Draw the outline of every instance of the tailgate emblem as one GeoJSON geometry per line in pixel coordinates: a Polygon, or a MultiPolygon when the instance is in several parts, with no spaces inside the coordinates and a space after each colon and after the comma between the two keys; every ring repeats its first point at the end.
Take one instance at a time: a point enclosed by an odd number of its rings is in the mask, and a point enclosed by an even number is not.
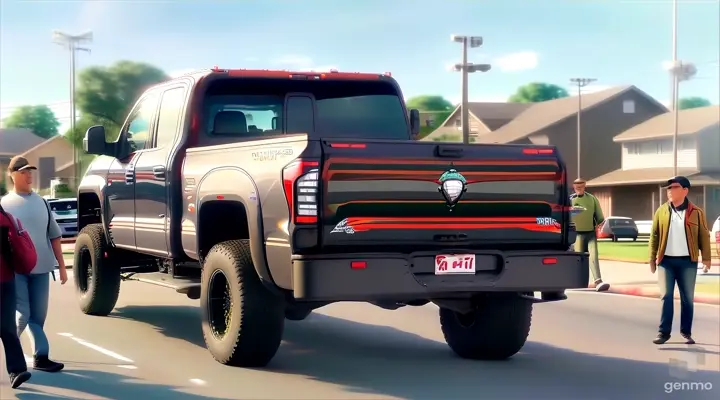
{"type": "Polygon", "coordinates": [[[438,187],[438,191],[443,195],[450,210],[450,212],[460,199],[466,190],[466,180],[456,169],[450,169],[444,173],[443,173],[439,179],[440,186],[438,187]]]}
{"type": "Polygon", "coordinates": [[[355,231],[353,227],[349,225],[347,217],[346,219],[344,219],[336,225],[330,233],[340,233],[353,234],[356,232],[355,231]]]}

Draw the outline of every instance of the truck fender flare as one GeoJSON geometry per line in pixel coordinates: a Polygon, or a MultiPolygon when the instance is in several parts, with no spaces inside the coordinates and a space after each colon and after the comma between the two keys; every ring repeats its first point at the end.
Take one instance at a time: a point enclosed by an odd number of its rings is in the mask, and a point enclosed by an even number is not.
{"type": "Polygon", "coordinates": [[[105,194],[106,180],[102,177],[98,175],[87,175],[82,180],[78,188],[78,203],[82,194],[90,193],[93,194],[98,198],[101,208],[100,216],[104,234],[108,244],[113,244],[108,231],[108,221],[111,219],[106,214],[110,207],[107,207],[105,194]]]}
{"type": "MultiPolygon", "coordinates": [[[[257,273],[263,283],[272,290],[276,288],[266,260],[264,245],[264,232],[261,206],[257,196],[258,190],[251,176],[241,169],[234,167],[220,167],[211,170],[200,179],[197,189],[197,219],[198,233],[202,231],[200,216],[203,205],[209,201],[217,200],[219,196],[224,196],[223,201],[238,202],[242,204],[247,214],[248,228],[252,260],[257,273]]],[[[200,234],[197,234],[197,248],[200,252],[200,234]]]]}

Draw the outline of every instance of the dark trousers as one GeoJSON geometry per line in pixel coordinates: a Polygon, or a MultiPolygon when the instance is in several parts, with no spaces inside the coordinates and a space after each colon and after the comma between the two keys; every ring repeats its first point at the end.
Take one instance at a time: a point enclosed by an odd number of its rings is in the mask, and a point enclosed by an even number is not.
{"type": "Polygon", "coordinates": [[[7,371],[11,374],[23,372],[27,370],[27,366],[19,338],[17,333],[16,318],[16,293],[14,280],[0,283],[0,337],[4,347],[7,371]]]}
{"type": "Polygon", "coordinates": [[[680,331],[682,334],[691,335],[694,310],[694,298],[695,286],[697,275],[697,262],[692,262],[689,257],[672,257],[664,256],[658,270],[659,286],[662,304],[661,319],[660,321],[659,332],[663,334],[670,334],[672,329],[673,316],[674,312],[674,295],[675,283],[677,282],[680,297],[681,309],[681,316],[680,331]]]}

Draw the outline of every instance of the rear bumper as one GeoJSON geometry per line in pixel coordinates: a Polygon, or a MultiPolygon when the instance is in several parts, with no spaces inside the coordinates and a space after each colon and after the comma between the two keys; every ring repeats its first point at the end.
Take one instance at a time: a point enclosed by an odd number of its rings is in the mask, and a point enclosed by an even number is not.
{"type": "Polygon", "coordinates": [[[435,275],[434,252],[421,252],[409,254],[389,253],[373,253],[309,256],[295,256],[293,260],[293,291],[295,299],[307,301],[363,301],[385,299],[426,299],[446,297],[462,297],[469,294],[484,292],[551,292],[574,288],[587,288],[589,278],[588,257],[586,253],[566,252],[499,252],[475,253],[478,272],[473,275],[435,275]],[[351,261],[366,261],[366,267],[362,269],[351,269],[351,261]],[[544,258],[553,258],[558,261],[553,264],[543,264],[544,258]]]}

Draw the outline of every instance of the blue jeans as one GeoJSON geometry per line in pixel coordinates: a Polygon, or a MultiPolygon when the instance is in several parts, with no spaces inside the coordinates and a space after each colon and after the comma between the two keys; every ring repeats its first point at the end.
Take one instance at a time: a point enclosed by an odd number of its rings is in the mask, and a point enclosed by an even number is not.
{"type": "Polygon", "coordinates": [[[16,274],[15,285],[16,289],[17,309],[17,332],[19,337],[27,326],[32,340],[34,357],[47,357],[49,354],[49,345],[47,337],[43,329],[48,311],[49,299],[49,273],[37,274],[24,275],[16,274]]]}
{"type": "Polygon", "coordinates": [[[660,333],[670,335],[672,328],[674,310],[674,291],[676,281],[678,287],[681,305],[681,317],[680,330],[681,334],[691,335],[694,309],[694,294],[697,275],[697,262],[692,262],[689,257],[672,257],[664,256],[658,270],[659,286],[662,303],[662,307],[660,324],[659,329],[660,333]]]}

